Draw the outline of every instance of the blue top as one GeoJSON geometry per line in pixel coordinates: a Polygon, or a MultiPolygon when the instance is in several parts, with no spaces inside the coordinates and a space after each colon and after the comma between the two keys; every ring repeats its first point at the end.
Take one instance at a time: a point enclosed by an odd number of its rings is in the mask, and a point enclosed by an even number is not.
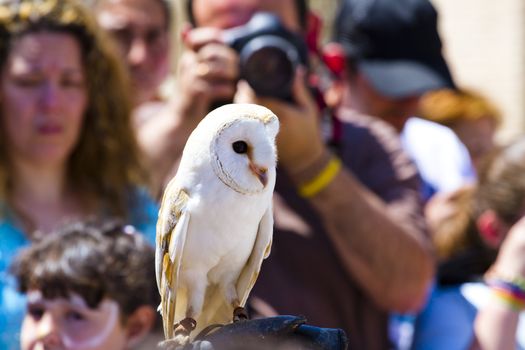
{"type": "MultiPolygon", "coordinates": [[[[10,265],[20,249],[27,246],[31,243],[12,219],[8,217],[4,217],[0,219],[0,275],[0,349],[5,350],[18,350],[20,347],[19,343],[21,323],[25,313],[25,296],[18,292],[15,278],[8,273],[10,265]]],[[[142,190],[136,190],[129,208],[129,223],[145,235],[148,241],[154,246],[155,242],[156,223],[158,212],[158,206],[146,192],[142,190]]]]}
{"type": "MultiPolygon", "coordinates": [[[[413,339],[412,350],[468,350],[473,340],[474,334],[474,323],[478,308],[480,308],[490,300],[490,292],[489,287],[482,283],[466,283],[456,286],[435,288],[425,308],[417,318],[413,339]]],[[[521,313],[516,335],[517,349],[525,349],[525,314],[521,313]]]]}

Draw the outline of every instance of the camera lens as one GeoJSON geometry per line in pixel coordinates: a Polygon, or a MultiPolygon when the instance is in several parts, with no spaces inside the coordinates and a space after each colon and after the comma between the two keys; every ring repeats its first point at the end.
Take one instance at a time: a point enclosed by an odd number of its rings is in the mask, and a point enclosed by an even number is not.
{"type": "Polygon", "coordinates": [[[247,44],[240,53],[241,67],[241,77],[247,81],[257,94],[264,96],[270,96],[284,98],[289,98],[291,94],[291,88],[293,81],[298,60],[298,54],[293,45],[279,37],[273,36],[262,36],[254,39],[247,44]]]}

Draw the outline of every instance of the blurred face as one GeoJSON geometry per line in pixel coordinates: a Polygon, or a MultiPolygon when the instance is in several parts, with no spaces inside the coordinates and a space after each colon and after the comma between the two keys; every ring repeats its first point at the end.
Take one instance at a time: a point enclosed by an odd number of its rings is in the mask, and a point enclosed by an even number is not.
{"type": "Polygon", "coordinates": [[[193,11],[195,19],[197,25],[202,27],[207,26],[225,29],[241,25],[247,22],[255,12],[262,11],[272,12],[280,17],[286,27],[298,33],[301,29],[296,7],[294,0],[193,0],[193,11]]]}
{"type": "Polygon", "coordinates": [[[364,76],[359,73],[348,78],[348,89],[349,93],[347,97],[343,102],[344,105],[362,113],[380,118],[393,126],[399,132],[401,132],[408,118],[416,114],[419,100],[419,96],[411,96],[403,98],[392,98],[384,96],[377,92],[364,76]]]}
{"type": "Polygon", "coordinates": [[[79,44],[74,37],[68,34],[52,32],[39,32],[26,34],[14,42],[0,77],[0,106],[1,110],[0,121],[4,130],[10,155],[14,160],[21,159],[25,161],[49,164],[58,164],[65,163],[78,141],[88,100],[85,77],[79,44]]]}
{"type": "Polygon", "coordinates": [[[478,168],[483,157],[492,150],[494,149],[494,136],[496,129],[496,124],[493,118],[488,116],[477,119],[464,119],[458,121],[451,127],[465,145],[468,150],[475,167],[478,168]]]}
{"type": "Polygon", "coordinates": [[[156,96],[159,87],[168,74],[169,64],[169,35],[164,10],[159,0],[107,0],[102,3],[97,15],[98,20],[102,27],[112,34],[116,41],[121,54],[127,64],[132,79],[134,95],[136,105],[153,100],[156,96]]]}
{"type": "Polygon", "coordinates": [[[104,299],[95,310],[90,308],[80,296],[73,294],[69,299],[59,298],[51,300],[45,299],[39,291],[29,291],[28,296],[28,305],[21,332],[21,350],[55,349],[60,350],[102,350],[106,349],[119,350],[126,349],[126,331],[119,321],[120,314],[118,305],[114,300],[104,299]]]}

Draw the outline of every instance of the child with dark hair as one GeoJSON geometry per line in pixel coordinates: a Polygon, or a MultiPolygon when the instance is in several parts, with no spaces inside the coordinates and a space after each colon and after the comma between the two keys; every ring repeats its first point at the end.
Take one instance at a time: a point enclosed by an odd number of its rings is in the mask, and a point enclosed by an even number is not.
{"type": "Polygon", "coordinates": [[[116,223],[98,224],[76,223],[66,227],[23,250],[16,258],[12,270],[18,281],[21,292],[27,294],[27,309],[21,331],[21,348],[25,350],[43,347],[90,350],[101,349],[123,350],[133,347],[142,341],[154,326],[157,315],[155,309],[159,302],[154,276],[154,251],[142,235],[136,234],[132,226],[121,226],[116,223]]]}

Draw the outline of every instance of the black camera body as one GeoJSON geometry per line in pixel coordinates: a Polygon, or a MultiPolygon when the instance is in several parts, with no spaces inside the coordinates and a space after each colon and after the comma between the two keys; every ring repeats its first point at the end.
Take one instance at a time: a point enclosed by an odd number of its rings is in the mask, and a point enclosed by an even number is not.
{"type": "Polygon", "coordinates": [[[224,42],[239,53],[240,63],[240,78],[246,80],[258,95],[275,97],[291,101],[291,91],[296,69],[301,64],[307,67],[308,57],[308,51],[307,46],[303,38],[285,28],[277,16],[267,12],[258,12],[252,16],[251,20],[244,25],[225,30],[223,34],[224,42]]]}

